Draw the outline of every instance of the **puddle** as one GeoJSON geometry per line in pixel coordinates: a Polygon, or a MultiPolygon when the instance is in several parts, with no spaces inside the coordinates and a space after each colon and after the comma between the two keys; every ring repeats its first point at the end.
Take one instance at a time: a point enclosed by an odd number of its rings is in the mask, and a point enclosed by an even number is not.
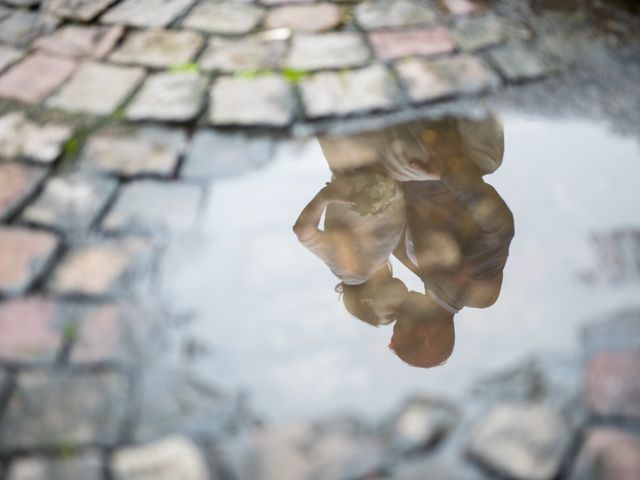
{"type": "MultiPolygon", "coordinates": [[[[320,257],[300,243],[292,228],[302,210],[333,177],[317,139],[282,143],[274,161],[254,172],[212,183],[201,237],[171,247],[164,263],[162,292],[176,310],[191,312],[194,318],[179,334],[207,347],[207,353],[193,360],[193,367],[205,378],[225,388],[246,391],[257,410],[272,422],[321,417],[345,411],[376,419],[412,392],[429,392],[456,397],[478,376],[535,352],[577,353],[579,327],[586,319],[637,304],[639,269],[612,283],[606,269],[615,270],[615,252],[606,254],[592,236],[636,235],[640,218],[637,198],[640,158],[636,141],[612,134],[602,125],[575,120],[552,120],[505,114],[500,118],[504,126],[504,160],[497,170],[483,178],[498,194],[489,198],[489,218],[475,197],[476,211],[461,220],[459,212],[421,219],[425,230],[433,217],[449,228],[465,230],[464,222],[485,218],[490,233],[508,226],[510,218],[495,205],[509,206],[515,226],[515,236],[496,242],[490,234],[477,241],[480,229],[473,227],[461,253],[451,253],[451,243],[442,243],[438,261],[472,265],[494,285],[503,266],[503,280],[497,301],[487,308],[463,308],[454,316],[455,344],[445,364],[431,368],[417,368],[402,361],[389,347],[394,325],[372,326],[348,314],[335,287],[341,282],[320,257]],[[474,254],[490,261],[481,269],[474,254]]],[[[369,274],[372,266],[385,269],[384,254],[393,235],[406,240],[404,228],[385,220],[382,227],[369,229],[388,237],[368,252],[368,268],[349,268],[349,260],[361,256],[364,246],[345,241],[319,254],[351,284],[369,274]]],[[[395,257],[390,256],[394,277],[421,298],[434,299],[441,311],[474,303],[467,296],[443,293],[435,281],[435,295],[426,296],[424,282],[395,257]]],[[[384,182],[371,196],[383,206],[369,206],[367,221],[386,215],[395,208],[384,182]]],[[[493,140],[481,135],[474,147],[493,158],[500,149],[495,143],[500,132],[492,132],[493,140]]],[[[406,205],[418,204],[404,183],[391,183],[404,194],[406,205]]],[[[435,346],[443,350],[425,362],[433,364],[447,358],[447,346],[435,346]]],[[[622,261],[623,265],[638,264],[638,250],[626,249],[636,258],[622,261]]],[[[429,337],[451,342],[448,332],[429,337]]],[[[413,330],[428,337],[434,330],[413,330]]]]}

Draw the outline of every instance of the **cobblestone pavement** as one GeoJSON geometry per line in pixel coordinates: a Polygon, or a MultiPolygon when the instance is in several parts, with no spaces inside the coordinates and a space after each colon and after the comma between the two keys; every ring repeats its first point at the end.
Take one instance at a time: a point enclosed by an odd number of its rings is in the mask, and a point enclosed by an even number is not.
{"type": "Polygon", "coordinates": [[[209,180],[266,164],[284,134],[342,125],[342,121],[439,108],[460,101],[483,101],[564,74],[571,65],[561,50],[550,48],[527,22],[506,14],[511,10],[470,0],[379,0],[314,2],[302,0],[3,0],[0,9],[0,480],[93,479],[322,478],[425,478],[483,478],[489,474],[524,479],[579,478],[638,479],[640,438],[625,426],[640,419],[638,372],[640,357],[638,313],[624,313],[586,330],[587,367],[583,396],[565,380],[556,381],[535,362],[497,379],[483,411],[465,416],[451,403],[417,398],[403,406],[389,424],[372,429],[347,419],[317,426],[257,429],[241,399],[200,383],[183,372],[157,367],[164,346],[163,325],[174,321],[153,296],[153,271],[167,240],[195,230],[209,180]],[[466,451],[471,463],[451,461],[449,451],[466,451]],[[421,453],[437,446],[446,453],[435,458],[421,453]],[[611,343],[597,342],[596,329],[603,329],[611,343]],[[497,391],[504,393],[499,404],[490,397],[497,391]]]}

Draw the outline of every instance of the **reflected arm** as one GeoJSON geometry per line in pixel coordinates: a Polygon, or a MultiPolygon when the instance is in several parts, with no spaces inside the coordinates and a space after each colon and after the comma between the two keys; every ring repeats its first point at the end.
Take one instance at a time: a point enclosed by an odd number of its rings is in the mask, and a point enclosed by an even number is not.
{"type": "Polygon", "coordinates": [[[323,233],[318,227],[322,214],[326,208],[330,201],[327,194],[327,190],[326,187],[319,191],[316,195],[305,207],[300,214],[293,227],[294,232],[300,241],[305,241],[313,237],[314,235],[323,233]]]}

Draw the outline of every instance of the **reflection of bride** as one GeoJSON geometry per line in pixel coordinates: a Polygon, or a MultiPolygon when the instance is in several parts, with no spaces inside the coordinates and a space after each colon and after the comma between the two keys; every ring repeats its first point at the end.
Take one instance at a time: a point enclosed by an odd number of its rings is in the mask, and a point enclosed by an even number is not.
{"type": "Polygon", "coordinates": [[[303,211],[294,228],[303,244],[322,259],[341,280],[338,289],[349,313],[375,326],[396,321],[390,347],[405,361],[416,366],[429,367],[443,363],[450,356],[454,342],[453,316],[464,306],[483,308],[495,303],[500,291],[503,271],[513,233],[513,219],[508,207],[494,189],[482,180],[482,176],[495,171],[502,161],[504,147],[502,127],[493,115],[481,120],[415,121],[372,132],[339,138],[323,138],[319,140],[335,177],[303,211]],[[403,282],[393,277],[388,259],[392,252],[395,257],[422,279],[425,293],[409,292],[403,282]],[[326,208],[324,231],[317,230],[320,218],[326,208]]]}

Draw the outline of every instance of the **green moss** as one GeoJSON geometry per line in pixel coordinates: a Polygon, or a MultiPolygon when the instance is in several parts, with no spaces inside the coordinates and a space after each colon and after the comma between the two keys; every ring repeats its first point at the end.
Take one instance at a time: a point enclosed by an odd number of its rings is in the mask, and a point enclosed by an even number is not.
{"type": "Polygon", "coordinates": [[[193,62],[187,62],[173,65],[168,69],[172,73],[200,73],[200,68],[198,64],[193,62]]]}

